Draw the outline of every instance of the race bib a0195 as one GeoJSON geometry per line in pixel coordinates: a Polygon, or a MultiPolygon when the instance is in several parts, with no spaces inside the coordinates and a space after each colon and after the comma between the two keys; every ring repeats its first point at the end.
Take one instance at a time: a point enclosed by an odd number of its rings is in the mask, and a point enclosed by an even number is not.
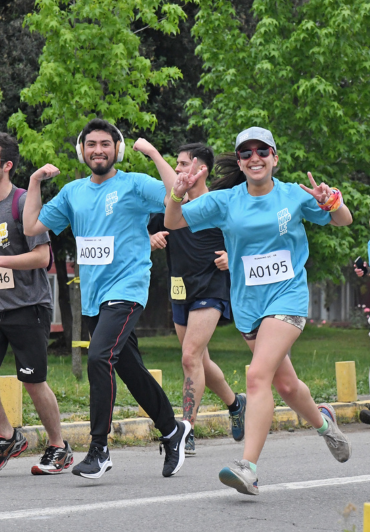
{"type": "Polygon", "coordinates": [[[289,250],[282,250],[261,255],[243,256],[242,257],[245,275],[245,285],[250,286],[270,284],[287,280],[294,277],[294,272],[291,261],[291,255],[289,250]]]}
{"type": "Polygon", "coordinates": [[[112,263],[114,256],[114,236],[106,236],[102,237],[76,237],[77,251],[77,264],[94,265],[104,265],[112,263]]]}

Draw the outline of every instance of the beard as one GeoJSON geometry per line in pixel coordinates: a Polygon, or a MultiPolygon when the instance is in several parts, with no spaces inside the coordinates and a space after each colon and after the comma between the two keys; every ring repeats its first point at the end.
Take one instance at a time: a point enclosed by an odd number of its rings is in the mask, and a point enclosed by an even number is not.
{"type": "Polygon", "coordinates": [[[104,164],[104,162],[95,165],[93,160],[88,161],[90,162],[85,161],[85,162],[90,169],[94,174],[99,176],[103,176],[109,173],[114,165],[115,160],[111,160],[107,159],[104,164]]]}

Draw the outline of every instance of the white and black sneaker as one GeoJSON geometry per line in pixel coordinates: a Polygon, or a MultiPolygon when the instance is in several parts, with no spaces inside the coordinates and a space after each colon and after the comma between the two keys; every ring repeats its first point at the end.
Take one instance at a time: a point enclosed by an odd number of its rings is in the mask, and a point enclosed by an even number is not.
{"type": "Polygon", "coordinates": [[[112,468],[112,462],[110,459],[109,450],[105,451],[103,447],[98,445],[91,445],[89,451],[84,460],[75,466],[72,471],[73,474],[87,478],[95,479],[96,478],[100,478],[104,473],[112,468]]]}
{"type": "Polygon", "coordinates": [[[41,459],[40,463],[32,467],[31,472],[34,475],[53,475],[61,473],[64,469],[68,469],[73,463],[73,453],[71,448],[68,442],[64,439],[64,448],[52,446],[47,447],[44,454],[41,459]]]}
{"type": "Polygon", "coordinates": [[[160,454],[162,454],[162,445],[165,450],[165,456],[164,465],[162,473],[164,477],[169,477],[177,473],[185,461],[185,447],[186,441],[191,429],[191,425],[186,419],[177,423],[177,432],[170,438],[160,437],[160,454]]]}

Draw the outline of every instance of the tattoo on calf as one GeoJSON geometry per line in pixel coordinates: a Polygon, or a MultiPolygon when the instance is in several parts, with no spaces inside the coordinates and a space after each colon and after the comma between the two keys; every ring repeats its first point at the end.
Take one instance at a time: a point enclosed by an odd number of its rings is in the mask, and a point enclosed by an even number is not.
{"type": "Polygon", "coordinates": [[[194,396],[195,390],[192,386],[194,385],[193,381],[188,377],[185,381],[184,385],[183,402],[183,418],[187,420],[191,423],[194,423],[194,416],[195,398],[194,396]]]}

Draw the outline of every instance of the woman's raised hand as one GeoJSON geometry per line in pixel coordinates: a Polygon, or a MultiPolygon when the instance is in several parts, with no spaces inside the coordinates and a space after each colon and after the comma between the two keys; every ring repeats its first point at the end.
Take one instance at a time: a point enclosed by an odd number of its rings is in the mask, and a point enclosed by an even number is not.
{"type": "Polygon", "coordinates": [[[300,184],[300,187],[315,198],[318,203],[324,204],[328,200],[332,193],[331,188],[327,184],[323,183],[317,185],[311,173],[309,171],[307,174],[310,182],[313,188],[312,189],[304,185],[300,184]]]}
{"type": "Polygon", "coordinates": [[[196,181],[207,173],[207,168],[200,170],[196,173],[194,173],[198,158],[194,157],[188,173],[184,172],[179,173],[173,187],[175,195],[178,197],[183,197],[186,193],[196,182],[196,181]]]}

